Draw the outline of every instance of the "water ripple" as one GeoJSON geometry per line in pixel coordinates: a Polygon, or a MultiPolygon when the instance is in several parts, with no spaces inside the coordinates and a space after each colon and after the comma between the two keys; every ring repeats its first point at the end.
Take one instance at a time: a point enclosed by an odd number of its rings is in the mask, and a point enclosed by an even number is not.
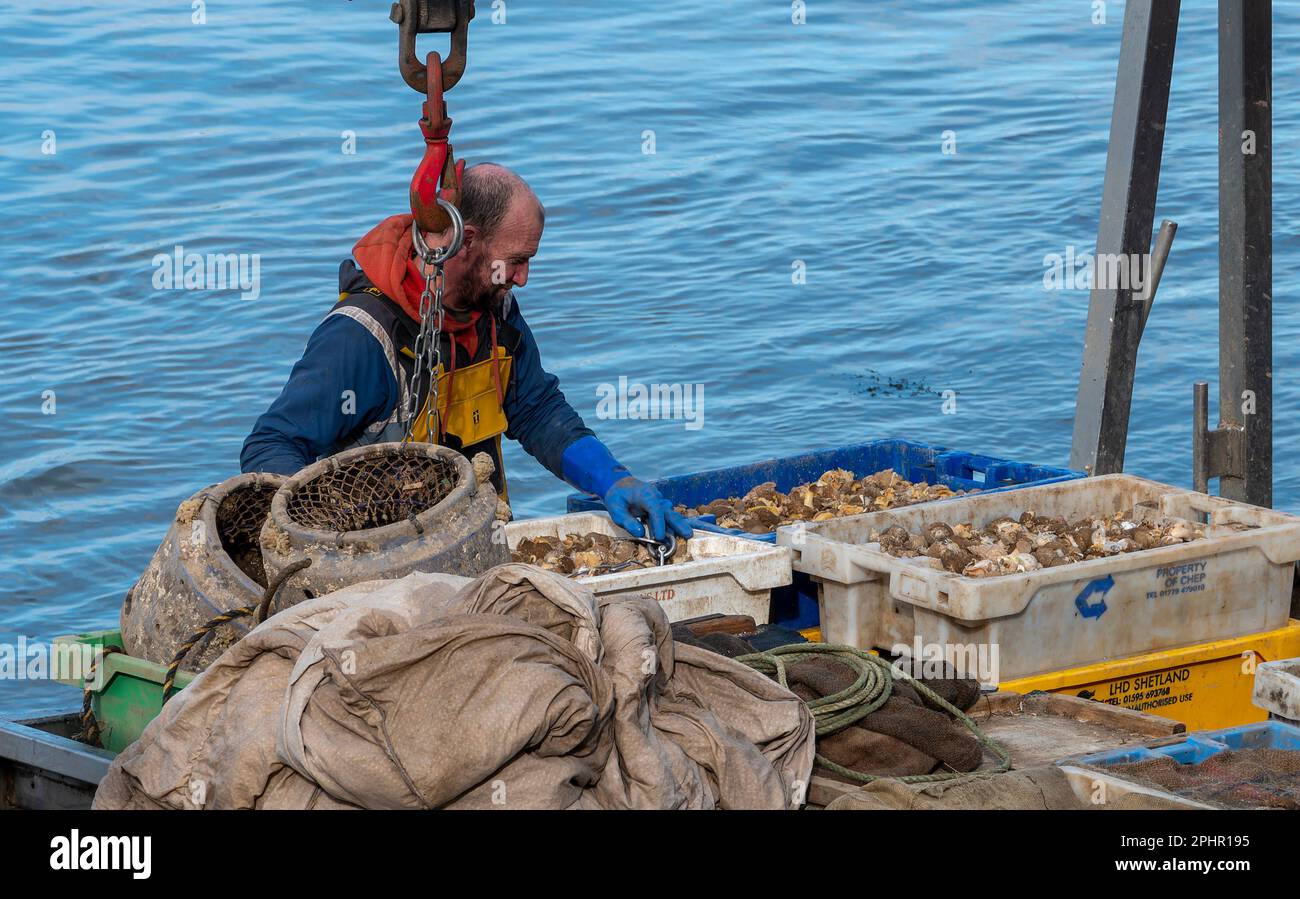
{"type": "MultiPolygon", "coordinates": [[[[632,469],[649,477],[882,436],[905,436],[1045,463],[1066,461],[1088,293],[1043,289],[1043,255],[1094,243],[1123,10],[1094,26],[1088,3],[951,4],[937,0],[818,0],[797,28],[785,3],[575,0],[559,16],[542,0],[512,0],[504,26],[480,8],[468,77],[449,97],[459,156],[517,166],[548,205],[548,232],[521,303],[571,402],[593,420],[599,384],[628,379],[706,384],[705,427],[687,432],[680,421],[592,422],[632,469]],[[958,392],[958,415],[942,415],[939,397],[875,395],[860,388],[871,371],[958,392]],[[806,266],[806,284],[791,283],[796,260],[806,266]],[[959,152],[940,152],[950,130],[959,152]]],[[[0,574],[0,640],[113,625],[123,593],[146,564],[182,498],[235,472],[240,444],[335,297],[337,263],[376,221],[401,209],[420,144],[418,98],[395,74],[394,30],[381,3],[210,2],[207,25],[191,25],[188,3],[136,0],[49,9],[2,0],[6,26],[0,37],[0,172],[10,289],[0,312],[0,574]],[[196,253],[259,253],[261,297],[242,301],[237,291],[155,290],[152,259],[179,246],[196,253]],[[42,154],[45,131],[56,133],[57,154],[42,154]]],[[[1132,471],[1186,485],[1190,479],[1190,381],[1217,375],[1215,11],[1184,5],[1158,213],[1181,224],[1140,357],[1128,459],[1132,471]]],[[[1275,5],[1275,147],[1286,147],[1297,123],[1300,59],[1281,51],[1300,27],[1295,9],[1275,5]]],[[[1299,182],[1280,154],[1275,169],[1275,296],[1300,276],[1292,209],[1299,182]]],[[[518,513],[560,512],[566,489],[513,445],[506,453],[518,513]]],[[[1297,315],[1279,302],[1276,321],[1276,408],[1299,400],[1297,315]]],[[[0,714],[75,703],[62,687],[0,687],[0,714]]],[[[1300,509],[1300,478],[1284,463],[1298,426],[1277,418],[1277,505],[1300,509]]]]}

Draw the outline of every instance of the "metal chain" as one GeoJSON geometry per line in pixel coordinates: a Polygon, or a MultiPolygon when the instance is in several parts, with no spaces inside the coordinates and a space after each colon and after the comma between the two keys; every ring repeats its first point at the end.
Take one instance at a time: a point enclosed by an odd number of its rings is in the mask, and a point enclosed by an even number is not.
{"type": "Polygon", "coordinates": [[[420,326],[414,350],[415,360],[407,403],[403,442],[412,442],[415,422],[419,416],[420,389],[426,374],[430,382],[428,399],[424,407],[426,439],[435,444],[440,437],[438,379],[442,363],[441,338],[444,322],[444,262],[461,249],[464,235],[463,219],[455,206],[440,197],[437,202],[447,212],[452,224],[452,239],[446,247],[431,248],[425,243],[417,222],[412,224],[412,241],[417,256],[424,265],[425,284],[420,299],[420,326]]]}
{"type": "Polygon", "coordinates": [[[415,360],[409,391],[403,442],[412,442],[415,422],[419,415],[419,399],[424,377],[429,377],[429,396],[424,408],[427,441],[436,443],[439,435],[437,417],[439,412],[438,377],[441,366],[441,336],[444,312],[442,302],[444,286],[443,264],[439,262],[429,267],[425,274],[425,285],[420,298],[420,327],[415,344],[415,360]]]}

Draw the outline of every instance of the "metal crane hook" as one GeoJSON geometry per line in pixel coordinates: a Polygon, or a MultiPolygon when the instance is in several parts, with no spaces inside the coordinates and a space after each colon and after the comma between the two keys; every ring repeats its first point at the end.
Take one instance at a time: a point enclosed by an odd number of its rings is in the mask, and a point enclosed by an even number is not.
{"type": "Polygon", "coordinates": [[[418,34],[451,33],[451,50],[443,63],[443,90],[449,91],[458,83],[467,66],[467,35],[469,23],[475,14],[474,0],[400,0],[392,4],[389,19],[399,26],[399,69],[406,83],[413,89],[424,94],[426,90],[426,68],[416,50],[416,38],[418,34]]]}

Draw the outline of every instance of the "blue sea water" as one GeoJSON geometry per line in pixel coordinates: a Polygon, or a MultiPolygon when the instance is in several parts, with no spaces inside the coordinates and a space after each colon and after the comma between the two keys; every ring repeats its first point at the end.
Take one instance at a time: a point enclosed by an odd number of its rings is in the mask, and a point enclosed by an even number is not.
{"type": "MultiPolygon", "coordinates": [[[[568,397],[634,472],[649,478],[877,437],[902,436],[1044,464],[1067,463],[1088,292],[1044,289],[1044,256],[1094,245],[1124,5],[1110,1],[1100,25],[1088,0],[986,2],[810,0],[801,26],[784,0],[643,3],[629,0],[504,1],[479,3],[466,79],[448,95],[458,156],[515,166],[548,206],[547,231],[520,303],[568,397]],[[704,423],[594,419],[600,388],[625,376],[630,382],[704,384],[704,423]],[[943,414],[943,391],[956,391],[956,414],[943,414]],[[953,132],[957,153],[943,153],[944,132],[953,132]]],[[[200,25],[184,0],[59,4],[0,1],[0,192],[5,216],[0,251],[9,284],[0,314],[0,643],[114,625],[121,597],[151,557],[181,499],[236,472],[240,444],[337,295],[337,264],[373,223],[405,208],[406,186],[421,151],[418,96],[400,81],[387,0],[210,0],[200,25]],[[180,245],[188,252],[259,254],[261,291],[156,289],[154,257],[180,245]]],[[[1127,466],[1130,472],[1189,485],[1192,380],[1217,377],[1216,4],[1184,2],[1157,214],[1181,225],[1140,355],[1127,466]]],[[[1297,5],[1274,4],[1276,505],[1300,511],[1300,474],[1290,462],[1300,427],[1287,410],[1300,399],[1295,214],[1300,179],[1292,162],[1300,111],[1297,5]]],[[[513,445],[506,456],[517,516],[562,512],[566,488],[513,445]]],[[[55,684],[0,684],[0,715],[71,708],[78,697],[55,684]]]]}

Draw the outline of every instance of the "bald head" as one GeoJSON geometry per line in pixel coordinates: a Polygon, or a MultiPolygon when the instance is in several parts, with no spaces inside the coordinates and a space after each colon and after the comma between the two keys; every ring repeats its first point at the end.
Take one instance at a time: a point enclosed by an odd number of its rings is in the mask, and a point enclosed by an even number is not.
{"type": "MultiPolygon", "coordinates": [[[[459,208],[465,225],[462,250],[445,263],[446,287],[444,307],[454,312],[466,313],[499,306],[508,292],[527,283],[530,261],[536,255],[544,227],[544,208],[526,182],[509,168],[493,163],[481,163],[465,170],[462,180],[462,193],[459,208]]],[[[446,240],[441,234],[434,242],[446,240]]]]}
{"type": "Polygon", "coordinates": [[[492,162],[483,162],[467,168],[463,174],[461,203],[459,209],[466,224],[475,226],[486,236],[494,235],[516,205],[522,204],[536,215],[539,221],[544,223],[545,209],[525,180],[507,167],[492,162]]]}

